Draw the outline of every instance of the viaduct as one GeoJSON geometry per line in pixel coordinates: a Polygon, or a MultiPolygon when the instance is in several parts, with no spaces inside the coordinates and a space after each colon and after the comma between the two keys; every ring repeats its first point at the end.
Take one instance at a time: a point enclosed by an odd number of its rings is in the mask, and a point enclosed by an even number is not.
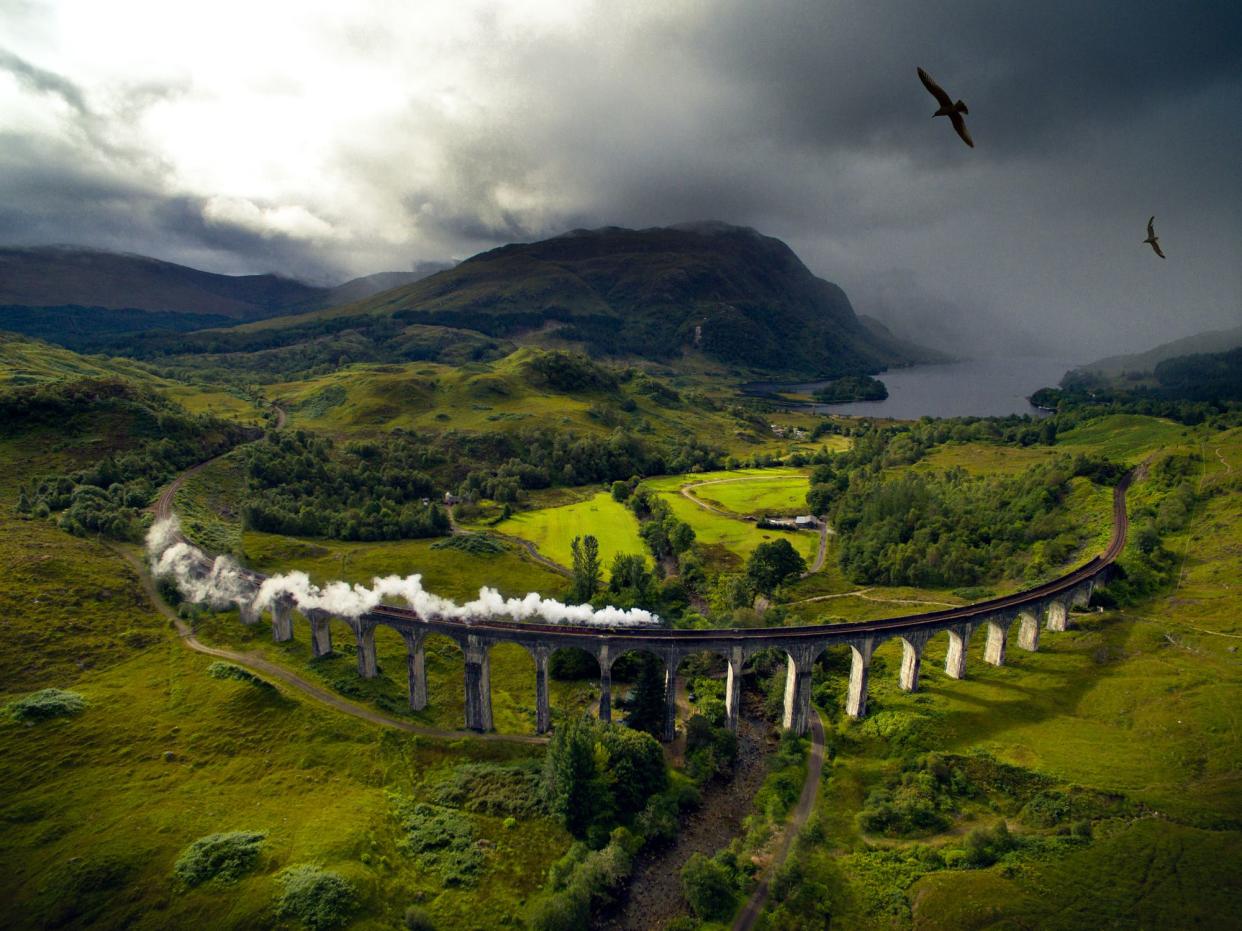
{"type": "MultiPolygon", "coordinates": [[[[383,605],[357,618],[342,618],[356,637],[359,676],[370,679],[378,673],[374,637],[377,626],[387,626],[403,637],[408,649],[408,691],[410,708],[420,710],[427,706],[424,641],[428,633],[446,634],[460,645],[465,659],[465,725],[481,733],[493,729],[488,651],[499,642],[517,643],[534,657],[538,734],[551,730],[548,673],[550,655],[561,648],[578,648],[596,656],[600,670],[600,718],[611,721],[611,672],[614,661],[628,651],[645,651],[660,657],[666,666],[664,740],[673,739],[679,662],[686,656],[706,651],[718,654],[727,661],[726,708],[728,727],[737,729],[743,664],[757,652],[777,648],[788,657],[783,726],[801,736],[809,727],[813,664],[829,647],[848,646],[852,659],[846,710],[855,719],[866,715],[870,665],[875,650],[888,639],[899,638],[903,653],[898,682],[905,691],[917,691],[923,651],[932,638],[944,633],[949,638],[945,673],[956,680],[966,677],[968,644],[977,629],[986,628],[985,661],[997,666],[1004,665],[1011,632],[1016,628],[1019,648],[1037,651],[1042,630],[1066,631],[1072,607],[1086,605],[1095,586],[1105,583],[1124,545],[1127,531],[1126,494],[1132,476],[1127,476],[1114,491],[1114,530],[1107,550],[1082,566],[1054,580],[1013,595],[956,608],[898,618],[825,626],[700,630],[542,625],[488,619],[453,620],[425,618],[407,608],[383,605]]],[[[331,652],[330,614],[312,609],[306,612],[314,657],[331,652]]],[[[293,639],[293,602],[283,600],[271,609],[272,637],[279,642],[293,639]]],[[[258,623],[258,612],[244,604],[240,609],[244,622],[258,623]]]]}

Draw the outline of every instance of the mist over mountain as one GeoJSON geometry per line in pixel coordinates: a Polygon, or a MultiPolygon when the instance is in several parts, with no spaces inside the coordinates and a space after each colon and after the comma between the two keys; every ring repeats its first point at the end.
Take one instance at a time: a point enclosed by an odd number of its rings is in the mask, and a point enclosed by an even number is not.
{"type": "Polygon", "coordinates": [[[978,305],[966,298],[950,299],[931,294],[918,287],[910,274],[890,273],[861,280],[850,288],[854,304],[859,314],[875,319],[899,334],[916,336],[919,343],[958,359],[977,358],[996,355],[1066,357],[1065,348],[1059,348],[1056,340],[1040,332],[1038,326],[1025,326],[1010,319],[1003,314],[978,305]]]}
{"type": "Polygon", "coordinates": [[[1224,352],[1242,346],[1242,325],[1227,329],[1206,331],[1161,344],[1147,351],[1130,354],[1121,354],[1101,358],[1079,367],[1074,371],[1108,375],[1119,375],[1125,373],[1152,373],[1161,362],[1175,358],[1199,354],[1224,352]]]}
{"type": "Polygon", "coordinates": [[[941,358],[885,330],[863,324],[841,287],[814,276],[785,243],[748,228],[712,221],[638,230],[613,227],[574,230],[543,241],[508,245],[474,256],[451,269],[350,306],[349,313],[384,313],[411,324],[430,324],[479,331],[490,336],[519,339],[536,335],[579,343],[591,353],[671,359],[690,349],[722,362],[799,376],[873,372],[892,366],[941,358]]]}

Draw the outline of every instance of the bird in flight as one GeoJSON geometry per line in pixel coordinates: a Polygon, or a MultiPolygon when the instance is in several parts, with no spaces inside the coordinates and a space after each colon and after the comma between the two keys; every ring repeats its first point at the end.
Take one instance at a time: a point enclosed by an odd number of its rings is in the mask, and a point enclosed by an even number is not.
{"type": "Polygon", "coordinates": [[[1149,220],[1147,226],[1147,237],[1143,242],[1150,245],[1156,254],[1163,259],[1166,258],[1159,244],[1159,241],[1154,230],[1154,214],[1149,220]]]}
{"type": "Polygon", "coordinates": [[[952,101],[950,97],[920,66],[917,70],[920,79],[925,87],[936,99],[940,106],[933,116],[948,116],[956,132],[967,145],[973,148],[974,143],[966,127],[963,115],[969,112],[963,100],[952,101]]]}

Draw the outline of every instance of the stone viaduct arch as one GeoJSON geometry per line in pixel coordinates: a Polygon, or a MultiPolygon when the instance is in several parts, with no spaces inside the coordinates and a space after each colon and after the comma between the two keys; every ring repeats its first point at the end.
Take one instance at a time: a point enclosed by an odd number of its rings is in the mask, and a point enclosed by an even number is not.
{"type": "MultiPolygon", "coordinates": [[[[1114,534],[1106,551],[1067,575],[1021,593],[961,607],[899,618],[827,626],[694,630],[635,627],[586,627],[501,621],[488,618],[452,619],[425,618],[408,609],[384,604],[357,618],[343,618],[357,640],[358,674],[366,679],[377,675],[374,633],[379,624],[395,630],[407,643],[410,708],[421,711],[428,704],[423,639],[432,632],[454,639],[464,654],[465,727],[481,732],[493,729],[489,652],[497,643],[514,643],[526,648],[535,662],[536,732],[545,734],[551,727],[548,681],[549,656],[561,648],[579,648],[597,658],[600,672],[599,717],[612,720],[612,665],[621,654],[634,650],[650,652],[664,661],[666,713],[662,737],[673,739],[679,665],[691,653],[712,652],[726,659],[726,719],[731,730],[737,727],[740,705],[742,670],[747,660],[761,650],[778,649],[788,657],[783,726],[800,735],[807,731],[811,707],[812,668],[819,654],[834,646],[848,646],[852,662],[845,712],[856,719],[865,716],[871,659],[877,647],[896,637],[902,645],[899,685],[905,691],[917,691],[924,648],[933,637],[945,632],[949,640],[945,672],[949,678],[966,678],[969,640],[982,627],[986,633],[985,661],[998,667],[1005,663],[1011,633],[1016,630],[1018,646],[1027,651],[1038,650],[1041,629],[1056,632],[1068,630],[1070,609],[1087,603],[1094,588],[1105,582],[1126,539],[1125,495],[1130,480],[1128,476],[1114,492],[1114,534]]],[[[310,628],[312,655],[320,656],[332,649],[328,614],[314,609],[304,613],[310,628]]],[[[280,600],[270,608],[273,640],[282,641],[293,638],[293,601],[280,600]]],[[[252,605],[239,605],[243,621],[256,624],[260,618],[252,605]]]]}

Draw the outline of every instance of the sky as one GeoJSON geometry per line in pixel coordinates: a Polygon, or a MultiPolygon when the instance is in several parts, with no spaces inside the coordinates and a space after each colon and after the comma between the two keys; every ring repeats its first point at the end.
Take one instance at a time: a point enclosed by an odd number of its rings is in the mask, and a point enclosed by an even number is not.
{"type": "Polygon", "coordinates": [[[0,0],[0,245],[66,243],[135,252],[229,274],[273,271],[319,283],[468,256],[506,242],[535,240],[578,227],[645,227],[712,219],[750,226],[789,243],[813,272],[845,287],[857,310],[900,323],[912,339],[947,325],[954,338],[979,341],[1022,331],[1029,346],[1080,361],[1242,321],[1242,3],[876,0],[872,2],[641,2],[272,0],[0,0]],[[975,149],[962,145],[916,77],[920,65],[967,105],[975,149]],[[1152,213],[1168,260],[1141,245],[1152,213]]]}

